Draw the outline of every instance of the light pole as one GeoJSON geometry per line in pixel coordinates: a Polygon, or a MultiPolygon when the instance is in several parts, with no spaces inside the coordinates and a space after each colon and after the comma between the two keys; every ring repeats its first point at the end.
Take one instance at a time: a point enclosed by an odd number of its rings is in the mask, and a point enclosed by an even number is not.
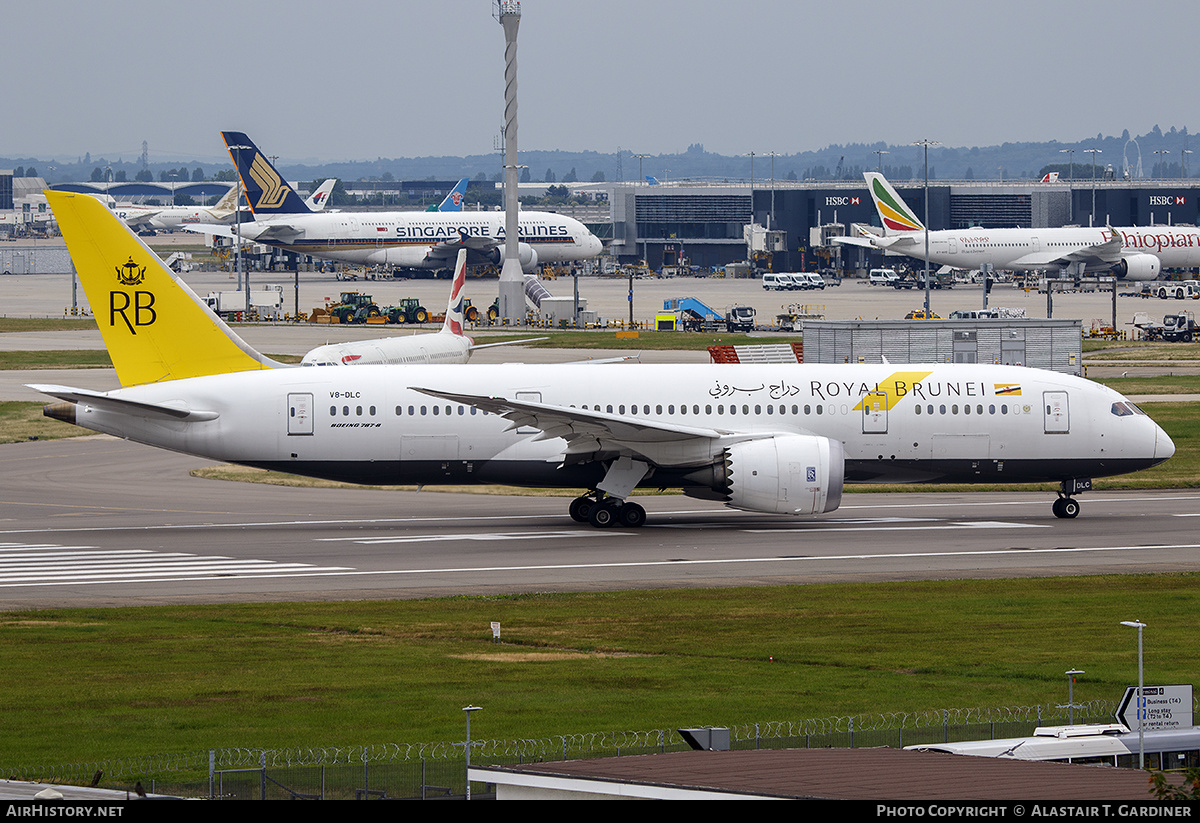
{"type": "Polygon", "coordinates": [[[929,321],[931,313],[931,305],[929,251],[929,209],[928,186],[928,150],[930,146],[938,146],[940,142],[925,139],[911,143],[924,148],[924,251],[925,265],[924,269],[925,285],[925,319],[929,321]]]}
{"type": "Polygon", "coordinates": [[[881,155],[887,153],[891,153],[887,150],[873,150],[877,155],[877,171],[882,174],[882,160],[881,155]]]}
{"type": "Polygon", "coordinates": [[[462,709],[466,714],[466,741],[465,745],[466,789],[466,800],[471,800],[471,791],[469,774],[471,747],[471,737],[470,730],[471,712],[481,710],[481,707],[471,705],[462,709]]]}
{"type": "Polygon", "coordinates": [[[639,159],[639,184],[645,184],[645,178],[643,175],[643,160],[651,155],[643,154],[635,154],[633,156],[639,159]]]}
{"type": "Polygon", "coordinates": [[[1186,178],[1185,164],[1186,160],[1186,155],[1193,153],[1191,150],[1184,148],[1186,149],[1181,149],[1181,180],[1186,178]]]}
{"type": "Polygon", "coordinates": [[[1138,720],[1139,752],[1139,769],[1144,768],[1144,713],[1143,690],[1144,683],[1143,676],[1143,630],[1147,625],[1139,621],[1122,621],[1121,625],[1137,629],[1138,637],[1138,685],[1136,709],[1138,720]]]}
{"type": "Polygon", "coordinates": [[[1064,149],[1059,151],[1062,153],[1068,153],[1069,157],[1069,179],[1071,183],[1069,190],[1070,192],[1069,215],[1069,222],[1073,223],[1073,157],[1074,149],[1064,149]]]}
{"type": "Polygon", "coordinates": [[[1073,712],[1075,705],[1073,701],[1073,687],[1076,676],[1086,672],[1073,669],[1066,672],[1068,679],[1068,702],[1067,707],[1069,711],[1069,725],[1074,725],[1073,712]]]}
{"type": "MultiPolygon", "coordinates": [[[[236,248],[237,290],[243,290],[243,267],[241,233],[241,210],[243,195],[241,171],[242,165],[241,151],[252,147],[241,145],[231,145],[228,150],[234,152],[235,168],[237,179],[237,197],[235,203],[235,240],[236,248]]],[[[249,312],[250,305],[248,275],[246,276],[245,293],[245,311],[249,312]]]]}
{"type": "Polygon", "coordinates": [[[1092,201],[1091,212],[1089,216],[1089,225],[1095,225],[1095,216],[1096,176],[1096,167],[1095,163],[1097,154],[1102,153],[1101,150],[1093,149],[1082,150],[1086,153],[1092,153],[1092,175],[1093,179],[1092,192],[1092,201]]]}
{"type": "Polygon", "coordinates": [[[1166,172],[1165,157],[1169,152],[1169,150],[1163,149],[1153,151],[1158,157],[1158,179],[1162,180],[1166,180],[1166,172]]]}

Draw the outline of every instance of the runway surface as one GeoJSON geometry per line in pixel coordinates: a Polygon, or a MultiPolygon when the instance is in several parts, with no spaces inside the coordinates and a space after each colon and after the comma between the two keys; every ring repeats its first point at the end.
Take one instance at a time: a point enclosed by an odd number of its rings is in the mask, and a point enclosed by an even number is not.
{"type": "Polygon", "coordinates": [[[1050,493],[848,494],[837,512],[822,518],[800,519],[751,514],[675,495],[639,497],[651,517],[643,530],[599,530],[573,523],[565,512],[570,499],[382,490],[288,488],[193,478],[187,472],[207,462],[101,436],[0,446],[0,608],[326,599],[402,598],[507,592],[812,583],[851,580],[899,580],[1154,572],[1200,569],[1200,492],[1095,492],[1083,496],[1081,517],[1070,522],[1052,517],[1050,493]]]}

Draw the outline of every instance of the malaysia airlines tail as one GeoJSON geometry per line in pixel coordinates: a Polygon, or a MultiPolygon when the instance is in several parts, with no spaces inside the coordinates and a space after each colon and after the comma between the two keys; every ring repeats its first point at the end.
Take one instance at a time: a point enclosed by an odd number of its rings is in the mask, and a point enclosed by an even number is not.
{"type": "Polygon", "coordinates": [[[258,217],[277,215],[310,213],[310,209],[245,133],[238,132],[221,132],[242,182],[251,211],[258,217]]]}
{"type": "Polygon", "coordinates": [[[256,352],[208,309],[198,296],[116,217],[100,201],[88,195],[59,191],[46,191],[47,199],[62,233],[122,386],[128,386],[200,376],[272,368],[282,365],[256,352]]]}
{"type": "Polygon", "coordinates": [[[866,172],[864,176],[882,224],[885,236],[907,232],[924,231],[926,228],[882,174],[866,172]]]}
{"type": "Polygon", "coordinates": [[[305,201],[305,205],[309,211],[314,212],[324,211],[328,203],[328,198],[338,180],[335,178],[331,178],[324,181],[305,201]]]}

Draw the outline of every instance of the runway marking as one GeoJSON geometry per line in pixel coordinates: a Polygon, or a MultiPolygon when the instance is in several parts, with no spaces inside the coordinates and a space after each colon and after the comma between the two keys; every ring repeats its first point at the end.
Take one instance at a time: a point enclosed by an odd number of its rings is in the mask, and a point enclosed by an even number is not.
{"type": "MultiPolygon", "coordinates": [[[[1199,549],[1200,543],[1182,544],[1037,549],[1028,547],[977,551],[914,552],[837,555],[821,555],[704,559],[670,559],[664,560],[469,567],[456,567],[378,570],[361,570],[344,567],[319,567],[306,564],[272,563],[268,561],[252,561],[254,567],[224,572],[201,566],[201,572],[182,569],[179,575],[167,575],[150,570],[141,574],[89,575],[72,578],[0,580],[0,588],[70,585],[96,585],[126,580],[130,583],[175,582],[229,578],[250,579],[276,579],[322,577],[396,577],[453,574],[587,570],[633,568],[726,566],[740,564],[808,564],[826,562],[871,561],[904,559],[969,558],[992,558],[1013,555],[1021,556],[1090,553],[1160,551],[1199,549]]],[[[629,534],[618,531],[609,534],[629,534]]]]}
{"type": "Polygon", "coordinates": [[[103,549],[93,546],[68,546],[42,543],[32,544],[0,543],[0,587],[18,587],[125,582],[161,582],[175,580],[204,580],[232,578],[252,578],[283,573],[349,571],[350,567],[336,566],[322,567],[304,563],[289,563],[256,559],[238,559],[225,556],[203,556],[179,552],[164,552],[136,549],[103,549]]]}
{"type": "Polygon", "coordinates": [[[350,542],[366,545],[372,545],[400,543],[471,541],[484,542],[557,538],[597,537],[612,536],[624,533],[617,529],[610,531],[591,530],[508,532],[479,533],[435,534],[400,536],[316,538],[316,542],[350,542]]]}
{"type": "MultiPolygon", "coordinates": [[[[114,526],[0,529],[0,535],[45,534],[73,534],[107,532],[146,532],[170,530],[192,530],[334,526],[396,524],[445,523],[445,516],[414,516],[408,517],[309,520],[300,519],[234,522],[213,522],[186,524],[160,524],[141,526],[114,526]]],[[[668,517],[713,516],[730,516],[732,525],[737,527],[732,518],[755,515],[716,507],[694,510],[649,511],[651,522],[647,526],[664,525],[673,528],[687,528],[686,524],[655,524],[654,519],[668,517]]],[[[862,503],[843,504],[837,511],[896,509],[907,510],[930,509],[946,509],[952,505],[945,501],[926,503],[870,503],[864,493],[862,503]]],[[[485,523],[499,521],[564,521],[565,513],[547,514],[495,515],[455,517],[456,524],[485,523]]],[[[1130,497],[1096,496],[1081,499],[1084,504],[1116,504],[1127,503],[1200,500],[1200,495],[1130,497]]],[[[978,493],[962,493],[968,498],[964,504],[973,508],[1005,506],[1039,507],[1043,501],[1026,499],[993,501],[970,498],[978,493]]],[[[807,523],[840,523],[835,517],[801,521],[807,523]]],[[[702,528],[712,527],[711,522],[697,525],[702,528]]],[[[1198,516],[1190,514],[1177,513],[1173,516],[1198,516]]],[[[1047,494],[1045,501],[1053,499],[1047,494]]]]}

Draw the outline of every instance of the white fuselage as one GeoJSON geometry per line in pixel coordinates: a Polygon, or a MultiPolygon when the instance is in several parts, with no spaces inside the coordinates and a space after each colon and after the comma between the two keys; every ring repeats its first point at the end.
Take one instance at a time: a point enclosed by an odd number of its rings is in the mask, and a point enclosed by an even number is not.
{"type": "Polygon", "coordinates": [[[302,359],[301,366],[437,364],[465,364],[469,359],[472,343],[471,338],[442,331],[429,334],[422,333],[361,341],[328,344],[312,349],[302,359]]]}
{"type": "Polygon", "coordinates": [[[711,470],[720,465],[723,442],[746,434],[817,435],[843,442],[847,482],[1025,482],[1111,475],[1148,467],[1169,457],[1175,447],[1158,426],[1114,391],[1084,379],[1019,367],[982,365],[591,365],[507,365],[324,367],[245,372],[144,385],[110,392],[114,397],[202,412],[197,422],[165,421],[78,404],[75,422],[81,426],[157,446],[219,460],[353,482],[485,483],[588,488],[605,474],[599,462],[563,463],[564,441],[468,405],[436,398],[411,387],[482,397],[501,397],[558,407],[584,408],[628,422],[678,430],[678,438],[658,441],[633,433],[628,440],[655,469],[642,485],[680,487],[712,485],[711,470]],[[696,430],[715,430],[720,437],[695,436],[696,430]]]}
{"type": "MultiPolygon", "coordinates": [[[[466,212],[450,213],[428,212],[333,213],[260,218],[242,229],[243,239],[280,246],[295,252],[365,265],[385,265],[409,268],[439,268],[448,266],[453,259],[453,253],[439,255],[433,252],[438,247],[466,242],[469,249],[492,249],[505,242],[505,217],[503,212],[466,212]],[[268,229],[279,224],[286,225],[296,235],[272,237],[268,229]]],[[[519,242],[535,251],[538,263],[556,263],[585,259],[599,255],[603,245],[583,224],[572,218],[550,213],[528,211],[520,213],[519,242]]]]}
{"type": "MultiPolygon", "coordinates": [[[[997,271],[1030,271],[1051,268],[1045,260],[1047,256],[1065,259],[1082,254],[1086,257],[1085,250],[1104,243],[1111,237],[1109,228],[1028,228],[943,230],[929,231],[929,262],[936,266],[946,265],[959,269],[977,269],[989,263],[997,271]]],[[[1121,256],[1147,254],[1156,257],[1161,268],[1191,268],[1200,266],[1200,229],[1193,227],[1112,228],[1122,239],[1121,256]]],[[[925,258],[925,232],[913,231],[899,235],[891,234],[872,242],[881,248],[920,260],[925,258]],[[895,237],[903,237],[904,244],[891,242],[895,237]]],[[[1084,260],[1087,271],[1102,271],[1112,266],[1112,261],[1084,260]]],[[[1157,273],[1130,271],[1129,280],[1153,280],[1157,273]]]]}

